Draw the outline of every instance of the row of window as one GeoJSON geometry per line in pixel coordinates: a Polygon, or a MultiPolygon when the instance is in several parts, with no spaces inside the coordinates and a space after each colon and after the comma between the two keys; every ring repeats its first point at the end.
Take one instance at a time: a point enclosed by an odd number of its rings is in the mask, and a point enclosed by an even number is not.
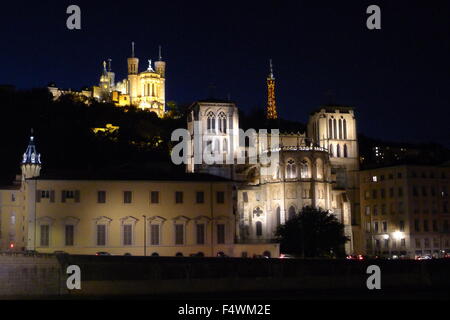
{"type": "MultiPolygon", "coordinates": [[[[429,194],[433,197],[440,196],[438,197],[447,198],[449,195],[448,186],[442,186],[440,189],[434,186],[426,187],[428,186],[423,186],[420,188],[416,186],[412,186],[412,193],[413,197],[420,197],[418,196],[427,197],[429,194]]],[[[381,199],[385,199],[388,195],[390,199],[395,197],[395,196],[399,197],[403,197],[403,187],[397,187],[397,193],[395,193],[395,187],[391,187],[387,189],[382,188],[378,190],[377,189],[369,190],[364,191],[364,200],[373,199],[377,199],[379,194],[381,199]]]]}
{"type": "Polygon", "coordinates": [[[215,132],[216,130],[216,123],[217,121],[218,131],[221,133],[226,133],[227,131],[227,118],[224,112],[220,112],[217,117],[217,119],[215,113],[211,111],[207,114],[207,120],[206,118],[207,124],[207,130],[211,132],[215,132]]]}
{"type": "MultiPolygon", "coordinates": [[[[123,224],[121,227],[121,244],[124,246],[130,246],[134,245],[134,228],[133,224],[123,224]]],[[[98,246],[107,246],[108,238],[109,226],[105,224],[96,224],[95,244],[98,246]]],[[[161,245],[162,233],[162,229],[160,224],[150,224],[149,231],[149,244],[156,246],[161,245]]],[[[174,224],[174,245],[184,245],[186,241],[185,236],[185,224],[174,224]]],[[[64,246],[75,246],[75,226],[68,224],[64,226],[64,246]]],[[[48,247],[50,244],[50,225],[46,224],[40,224],[40,247],[48,247]]],[[[199,223],[195,225],[196,245],[204,245],[206,242],[206,224],[199,223]]],[[[225,244],[226,238],[226,228],[225,224],[216,224],[216,244],[225,244]]]]}
{"type": "MultiPolygon", "coordinates": [[[[417,201],[416,203],[415,201],[413,209],[414,214],[418,214],[421,212],[424,214],[428,214],[430,211],[430,207],[428,203],[423,201],[422,208],[417,201]]],[[[449,213],[449,208],[448,203],[449,202],[446,201],[442,202],[442,206],[440,208],[442,213],[447,214],[449,213]]],[[[431,212],[434,214],[438,213],[436,202],[432,202],[431,208],[431,212]]]]}
{"type": "MultiPolygon", "coordinates": [[[[386,221],[374,221],[373,224],[373,228],[371,228],[373,223],[367,222],[366,226],[366,230],[367,232],[380,233],[387,233],[388,231],[388,222],[386,221]]],[[[405,230],[405,225],[404,221],[399,221],[398,226],[400,232],[404,232],[405,230]]]]}
{"type": "Polygon", "coordinates": [[[329,152],[331,156],[331,157],[335,157],[340,158],[340,157],[347,158],[348,156],[348,148],[346,144],[344,144],[341,152],[341,146],[342,145],[338,144],[335,146],[332,144],[330,144],[329,147],[329,152]]]}
{"type": "Polygon", "coordinates": [[[347,123],[346,119],[338,119],[340,120],[334,119],[329,119],[328,130],[328,135],[330,139],[347,139],[347,123]]]}
{"type": "MultiPolygon", "coordinates": [[[[448,239],[444,239],[443,241],[437,238],[433,238],[433,247],[435,248],[450,247],[450,240],[448,239]]],[[[415,247],[418,248],[422,248],[422,242],[424,248],[430,248],[431,246],[430,240],[429,238],[419,239],[421,238],[416,238],[415,241],[415,247]]]]}
{"type": "MultiPolygon", "coordinates": [[[[388,206],[385,204],[381,204],[380,206],[376,205],[370,206],[369,205],[365,206],[365,213],[367,216],[372,215],[377,216],[380,212],[382,216],[387,214],[388,206]]],[[[449,206],[446,200],[439,208],[440,210],[438,211],[438,206],[433,202],[431,211],[434,215],[440,212],[444,214],[449,214],[449,206]]],[[[395,214],[397,212],[403,215],[404,209],[403,202],[399,202],[396,207],[395,203],[391,203],[389,207],[389,211],[391,215],[395,214]]],[[[428,206],[424,203],[423,210],[422,212],[427,215],[430,211],[428,206]]],[[[414,214],[419,214],[420,210],[419,209],[419,205],[416,203],[413,210],[414,214]]]]}
{"type": "MultiPolygon", "coordinates": [[[[80,202],[80,191],[77,190],[73,191],[62,190],[61,193],[61,202],[66,202],[66,199],[72,199],[76,202],[80,202]]],[[[50,202],[55,202],[55,190],[37,190],[37,197],[36,201],[39,202],[43,199],[49,199],[50,202]]],[[[160,191],[150,191],[149,200],[151,204],[160,204],[160,191]]],[[[127,204],[131,204],[133,201],[133,191],[123,191],[123,203],[127,204]]],[[[97,203],[107,203],[107,191],[97,191],[97,203]]],[[[180,191],[176,191],[174,194],[174,200],[176,204],[180,204],[184,203],[184,192],[180,191]]],[[[225,192],[221,191],[216,191],[216,204],[225,204],[225,192]]],[[[197,191],[196,194],[195,201],[197,204],[201,204],[205,203],[205,193],[202,191],[197,191]]]]}
{"type": "MultiPolygon", "coordinates": [[[[421,229],[421,224],[419,219],[415,219],[414,222],[414,231],[417,232],[422,232],[420,231],[427,232],[431,231],[435,232],[439,232],[439,224],[437,220],[432,220],[431,229],[430,231],[430,227],[429,220],[423,220],[422,228],[421,229]]],[[[449,221],[447,220],[443,220],[442,223],[442,232],[449,232],[450,230],[449,225],[449,221]]]]}
{"type": "MultiPolygon", "coordinates": [[[[390,248],[395,249],[399,246],[402,248],[406,247],[406,239],[400,239],[400,243],[395,239],[383,239],[383,247],[386,249],[390,248]]],[[[378,249],[380,249],[382,244],[380,239],[375,239],[375,247],[378,249]]],[[[371,248],[372,241],[369,239],[368,238],[367,247],[370,248],[371,248]]]]}
{"type": "MultiPolygon", "coordinates": [[[[377,216],[380,212],[382,216],[387,214],[387,205],[383,203],[380,207],[380,211],[378,205],[369,206],[365,206],[365,215],[370,216],[370,215],[377,216]]],[[[403,202],[399,202],[398,201],[397,206],[393,203],[390,204],[389,210],[391,215],[395,214],[397,211],[400,215],[404,213],[404,206],[403,202]]]]}
{"type": "MultiPolygon", "coordinates": [[[[379,190],[375,189],[371,190],[373,191],[367,190],[364,193],[364,199],[366,200],[373,199],[377,199],[379,194],[381,199],[385,199],[386,197],[386,189],[381,189],[379,190]]],[[[397,193],[395,193],[395,188],[392,187],[388,189],[388,192],[389,198],[394,198],[395,196],[399,197],[403,197],[404,193],[403,194],[403,190],[402,186],[397,188],[397,193]]]]}
{"type": "MultiPolygon", "coordinates": [[[[414,219],[414,231],[419,232],[423,231],[424,232],[439,232],[440,228],[439,227],[439,223],[436,219],[431,221],[431,230],[430,227],[430,220],[423,220],[422,229],[421,228],[421,224],[419,219],[414,219]]],[[[373,221],[373,227],[371,230],[372,223],[367,222],[366,227],[366,232],[383,233],[388,233],[388,221],[373,221]]],[[[449,221],[444,219],[442,222],[442,232],[446,233],[450,232],[449,221]]],[[[399,231],[404,232],[405,230],[405,225],[404,221],[399,221],[398,225],[399,231]]]]}
{"type": "MultiPolygon", "coordinates": [[[[377,175],[369,176],[365,178],[365,182],[379,182],[383,181],[387,179],[392,181],[395,177],[398,179],[402,179],[404,175],[400,172],[395,173],[397,174],[391,173],[390,172],[387,176],[383,174],[379,175],[377,175]]],[[[436,178],[447,179],[447,175],[445,172],[437,173],[436,173],[432,171],[428,173],[424,171],[422,171],[419,175],[416,171],[412,171],[409,175],[409,177],[414,178],[427,178],[434,179],[436,178]]]]}
{"type": "Polygon", "coordinates": [[[421,196],[423,197],[427,197],[429,193],[433,197],[439,196],[444,198],[449,196],[448,187],[443,185],[439,191],[439,195],[437,191],[435,186],[430,186],[429,191],[431,192],[428,192],[428,187],[423,185],[420,189],[418,186],[413,186],[413,197],[417,197],[421,196]],[[419,188],[420,190],[422,192],[419,192],[419,188]]]}

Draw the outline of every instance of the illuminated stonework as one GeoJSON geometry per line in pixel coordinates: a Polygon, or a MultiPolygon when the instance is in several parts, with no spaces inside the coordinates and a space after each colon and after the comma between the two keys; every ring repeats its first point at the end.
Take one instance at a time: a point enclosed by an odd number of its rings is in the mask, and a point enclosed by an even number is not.
{"type": "Polygon", "coordinates": [[[68,93],[103,102],[110,102],[120,107],[131,106],[135,106],[143,110],[154,112],[160,117],[163,117],[165,112],[165,76],[166,64],[162,59],[160,47],[158,60],[154,62],[154,69],[150,59],[147,70],[139,73],[139,59],[134,56],[134,44],[133,42],[132,56],[127,59],[128,69],[128,77],[119,82],[115,82],[115,74],[111,68],[111,58],[108,63],[103,61],[103,71],[100,77],[99,85],[85,90],[79,91],[65,90],[50,86],[49,90],[57,100],[61,95],[68,93]]]}

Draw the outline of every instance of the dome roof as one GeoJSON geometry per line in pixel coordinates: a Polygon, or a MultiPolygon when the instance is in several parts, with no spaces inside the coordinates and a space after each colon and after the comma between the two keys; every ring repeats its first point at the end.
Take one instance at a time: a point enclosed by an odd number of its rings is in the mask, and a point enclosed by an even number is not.
{"type": "Polygon", "coordinates": [[[27,148],[23,156],[22,164],[41,164],[41,157],[39,153],[37,152],[35,144],[33,134],[32,136],[31,134],[29,143],[27,148]]]}

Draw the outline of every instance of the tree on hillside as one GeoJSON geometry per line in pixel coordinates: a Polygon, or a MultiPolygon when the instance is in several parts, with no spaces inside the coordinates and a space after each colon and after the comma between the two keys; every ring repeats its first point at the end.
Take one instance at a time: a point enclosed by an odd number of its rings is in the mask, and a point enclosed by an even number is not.
{"type": "Polygon", "coordinates": [[[307,257],[328,257],[343,254],[343,245],[349,240],[344,234],[344,225],[337,220],[336,216],[326,211],[310,207],[304,207],[300,212],[290,219],[284,224],[279,226],[276,232],[277,238],[280,242],[282,252],[307,257]]]}

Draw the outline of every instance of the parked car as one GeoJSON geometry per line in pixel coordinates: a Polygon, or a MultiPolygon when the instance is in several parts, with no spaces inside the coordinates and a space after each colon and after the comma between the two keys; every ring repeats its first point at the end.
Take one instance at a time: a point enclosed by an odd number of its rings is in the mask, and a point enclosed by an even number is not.
{"type": "Polygon", "coordinates": [[[430,260],[433,258],[429,255],[424,255],[426,256],[420,256],[416,257],[416,260],[430,260]]]}
{"type": "Polygon", "coordinates": [[[348,260],[363,260],[365,259],[363,255],[349,255],[345,258],[348,260]]]}
{"type": "Polygon", "coordinates": [[[132,256],[132,254],[130,253],[125,253],[124,256],[132,256]]]}
{"type": "Polygon", "coordinates": [[[257,254],[253,255],[253,258],[268,259],[269,259],[269,257],[264,255],[255,255],[257,254]]]}
{"type": "Polygon", "coordinates": [[[217,257],[223,257],[221,258],[228,257],[225,253],[221,251],[222,252],[218,252],[217,255],[217,257]]]}
{"type": "Polygon", "coordinates": [[[293,255],[289,254],[280,254],[280,257],[278,258],[283,259],[295,259],[297,258],[293,255]]]}
{"type": "Polygon", "coordinates": [[[98,252],[94,255],[99,256],[110,256],[112,255],[108,252],[98,252]]]}

